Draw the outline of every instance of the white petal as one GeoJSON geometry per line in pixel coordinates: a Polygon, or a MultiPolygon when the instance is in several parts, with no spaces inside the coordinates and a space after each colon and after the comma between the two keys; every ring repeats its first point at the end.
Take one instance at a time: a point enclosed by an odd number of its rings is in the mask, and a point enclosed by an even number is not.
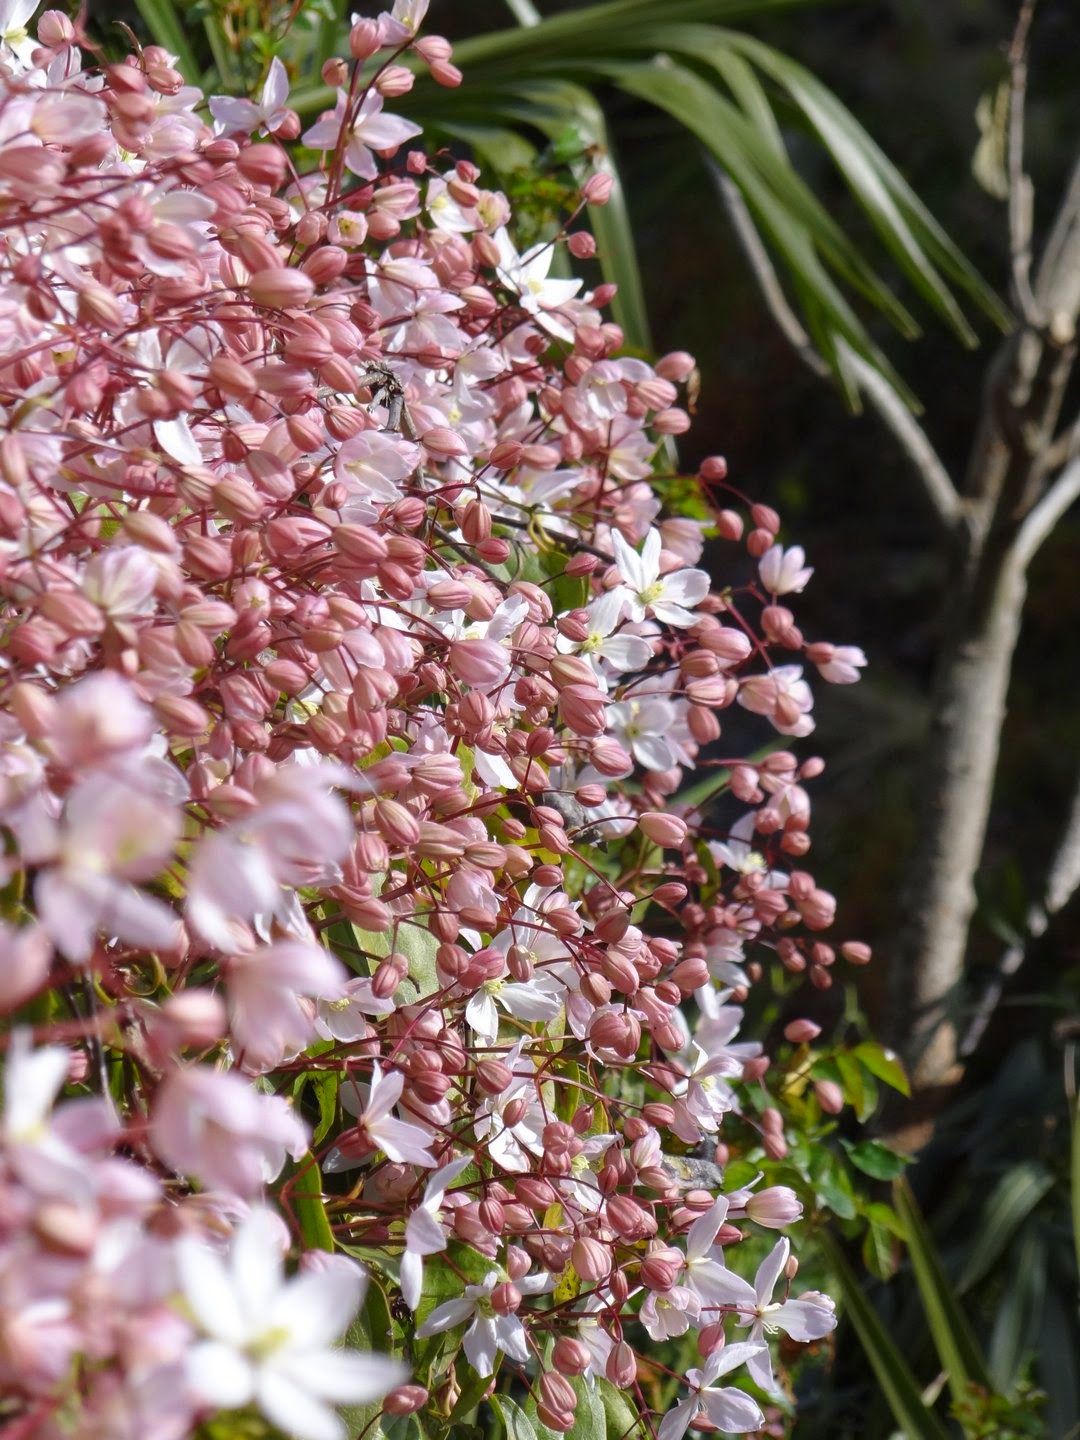
{"type": "Polygon", "coordinates": [[[463,1345],[466,1356],[480,1377],[484,1378],[493,1374],[497,1348],[495,1326],[492,1319],[478,1315],[469,1331],[465,1335],[463,1345]]]}
{"type": "Polygon", "coordinates": [[[757,1403],[749,1396],[734,1388],[702,1393],[702,1399],[707,1413],[711,1421],[722,1430],[734,1433],[744,1433],[758,1429],[764,1422],[764,1417],[757,1403]]]}
{"type": "Polygon", "coordinates": [[[155,437],[160,447],[173,459],[184,465],[201,465],[203,458],[202,453],[192,434],[189,424],[182,415],[173,419],[154,421],[153,428],[155,437]]]}
{"type": "Polygon", "coordinates": [[[247,1404],[252,1398],[254,1391],[254,1377],[250,1363],[244,1355],[231,1347],[215,1341],[204,1341],[195,1344],[187,1354],[185,1362],[189,1382],[197,1394],[209,1404],[225,1409],[234,1409],[247,1404]]]}
{"type": "Polygon", "coordinates": [[[236,1292],[251,1324],[260,1325],[264,1322],[269,1308],[282,1286],[281,1220],[268,1209],[254,1209],[236,1232],[231,1250],[230,1269],[236,1292]]]}
{"type": "Polygon", "coordinates": [[[270,1368],[264,1367],[257,1374],[255,1399],[261,1411],[277,1426],[294,1440],[345,1440],[346,1429],[342,1421],[333,1411],[288,1377],[270,1368]]]}
{"type": "Polygon", "coordinates": [[[250,1337],[229,1276],[221,1260],[205,1245],[193,1239],[181,1239],[177,1249],[178,1272],[185,1297],[199,1326],[209,1334],[236,1345],[243,1346],[250,1337]]]}
{"type": "Polygon", "coordinates": [[[422,1323],[416,1330],[417,1337],[423,1339],[446,1331],[462,1323],[473,1314],[475,1307],[473,1301],[464,1296],[442,1303],[422,1323]]]}
{"type": "Polygon", "coordinates": [[[755,1280],[755,1290],[759,1304],[763,1305],[770,1302],[778,1279],[786,1264],[790,1253],[790,1243],[786,1237],[780,1239],[758,1268],[755,1280]]]}
{"type": "Polygon", "coordinates": [[[322,1270],[300,1274],[279,1292],[268,1319],[268,1329],[277,1324],[285,1325],[308,1347],[328,1345],[339,1338],[360,1309],[366,1287],[366,1276],[359,1266],[350,1266],[344,1257],[334,1257],[343,1262],[322,1270]]]}
{"type": "Polygon", "coordinates": [[[380,1399],[397,1386],[407,1381],[410,1373],[407,1366],[388,1355],[367,1354],[349,1350],[324,1350],[284,1355],[273,1367],[278,1372],[322,1399],[337,1403],[365,1404],[380,1399]]]}
{"type": "Polygon", "coordinates": [[[698,1408],[698,1401],[695,1397],[679,1403],[665,1415],[657,1431],[657,1440],[681,1440],[698,1408]]]}
{"type": "Polygon", "coordinates": [[[720,1196],[705,1213],[700,1216],[691,1226],[687,1236],[686,1254],[688,1260],[695,1260],[703,1257],[712,1245],[719,1229],[726,1219],[729,1206],[728,1197],[720,1196]]]}

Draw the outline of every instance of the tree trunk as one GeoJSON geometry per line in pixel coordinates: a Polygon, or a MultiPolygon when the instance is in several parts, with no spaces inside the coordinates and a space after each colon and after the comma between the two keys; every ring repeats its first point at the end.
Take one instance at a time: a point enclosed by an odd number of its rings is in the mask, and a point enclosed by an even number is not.
{"type": "Polygon", "coordinates": [[[908,1058],[916,1091],[947,1081],[956,1062],[961,988],[969,928],[976,901],[974,885],[988,822],[1012,661],[1019,633],[1026,588],[1023,571],[1011,548],[989,545],[970,560],[952,594],[953,622],[939,668],[920,796],[920,842],[907,897],[907,931],[893,988],[897,999],[898,1037],[908,1058]]]}

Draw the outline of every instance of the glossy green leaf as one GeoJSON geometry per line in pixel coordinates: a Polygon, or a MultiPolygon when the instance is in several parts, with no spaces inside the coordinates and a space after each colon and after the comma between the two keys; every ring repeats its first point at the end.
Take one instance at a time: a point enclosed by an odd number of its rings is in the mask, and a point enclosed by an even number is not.
{"type": "Polygon", "coordinates": [[[948,1432],[932,1410],[923,1401],[920,1386],[903,1355],[895,1345],[844,1257],[837,1242],[827,1233],[821,1233],[819,1242],[838,1281],[845,1311],[854,1328],[895,1420],[906,1440],[948,1440],[948,1432]]]}
{"type": "Polygon", "coordinates": [[[1025,1161],[1010,1168],[998,1181],[982,1208],[974,1234],[967,1249],[966,1261],[956,1284],[957,1294],[963,1294],[985,1277],[1012,1243],[1019,1228],[1053,1185],[1053,1176],[1041,1165],[1033,1161],[1025,1161]]]}
{"type": "Polygon", "coordinates": [[[895,1179],[902,1174],[910,1161],[910,1157],[899,1154],[880,1142],[871,1140],[854,1143],[841,1141],[852,1164],[864,1173],[875,1179],[886,1181],[895,1179]]]}
{"type": "Polygon", "coordinates": [[[645,1428],[633,1405],[624,1393],[604,1378],[597,1378],[596,1390],[603,1408],[605,1427],[603,1433],[607,1440],[634,1440],[645,1435],[645,1428]]]}
{"type": "Polygon", "coordinates": [[[490,1404],[501,1420],[505,1429],[505,1440],[539,1440],[535,1426],[523,1409],[507,1395],[495,1394],[490,1397],[490,1404]]]}
{"type": "Polygon", "coordinates": [[[905,1096],[910,1096],[910,1083],[902,1063],[895,1052],[875,1042],[866,1041],[856,1045],[851,1052],[860,1063],[872,1074],[889,1086],[905,1096]]]}
{"type": "Polygon", "coordinates": [[[316,1249],[333,1252],[336,1246],[323,1200],[321,1171],[310,1152],[299,1164],[299,1176],[292,1191],[292,1201],[305,1249],[316,1249]]]}
{"type": "Polygon", "coordinates": [[[819,1146],[814,1149],[811,1161],[810,1178],[819,1200],[841,1219],[852,1219],[857,1214],[853,1187],[842,1161],[834,1154],[823,1146],[819,1146]]]}
{"type": "Polygon", "coordinates": [[[894,1186],[894,1205],[905,1227],[908,1249],[926,1320],[943,1367],[948,1374],[950,1390],[955,1401],[960,1402],[966,1397],[971,1384],[992,1388],[986,1361],[977,1343],[969,1322],[945,1273],[929,1230],[907,1182],[899,1179],[894,1186]]]}
{"type": "Polygon", "coordinates": [[[898,1260],[898,1248],[895,1238],[885,1226],[871,1222],[868,1226],[862,1240],[861,1251],[863,1262],[869,1272],[878,1279],[884,1281],[891,1279],[897,1268],[898,1260]]]}

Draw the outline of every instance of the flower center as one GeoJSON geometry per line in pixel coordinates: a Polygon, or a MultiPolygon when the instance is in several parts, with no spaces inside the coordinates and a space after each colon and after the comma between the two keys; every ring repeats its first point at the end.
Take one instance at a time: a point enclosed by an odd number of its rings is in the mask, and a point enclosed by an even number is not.
{"type": "Polygon", "coordinates": [[[286,1326],[277,1326],[269,1329],[257,1337],[247,1348],[247,1353],[257,1361],[265,1360],[284,1345],[290,1337],[290,1332],[286,1326]]]}

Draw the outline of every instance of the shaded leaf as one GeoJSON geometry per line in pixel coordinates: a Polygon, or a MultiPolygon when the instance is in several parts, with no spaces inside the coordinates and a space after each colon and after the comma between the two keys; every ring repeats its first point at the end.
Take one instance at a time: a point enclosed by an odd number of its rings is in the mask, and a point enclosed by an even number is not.
{"type": "Polygon", "coordinates": [[[1013,1241],[1017,1230],[1053,1184],[1053,1176],[1042,1166],[1032,1160],[1014,1166],[1001,1177],[983,1206],[975,1233],[968,1249],[965,1264],[956,1284],[957,1294],[963,1294],[982,1279],[991,1269],[1013,1241]]]}
{"type": "Polygon", "coordinates": [[[878,1180],[893,1180],[903,1173],[904,1169],[910,1162],[910,1157],[900,1155],[879,1141],[869,1140],[855,1144],[842,1139],[843,1145],[852,1164],[864,1173],[878,1180]]]}
{"type": "Polygon", "coordinates": [[[856,1332],[895,1420],[907,1440],[948,1440],[948,1431],[923,1401],[920,1387],[906,1360],[891,1339],[885,1327],[866,1297],[835,1240],[829,1234],[820,1234],[819,1241],[837,1278],[846,1313],[856,1332]]]}
{"type": "Polygon", "coordinates": [[[956,1403],[964,1400],[971,1384],[992,1388],[986,1361],[980,1350],[970,1325],[946,1276],[929,1230],[907,1182],[901,1179],[894,1184],[894,1204],[905,1227],[908,1249],[926,1320],[943,1367],[948,1374],[950,1389],[956,1403]]]}

